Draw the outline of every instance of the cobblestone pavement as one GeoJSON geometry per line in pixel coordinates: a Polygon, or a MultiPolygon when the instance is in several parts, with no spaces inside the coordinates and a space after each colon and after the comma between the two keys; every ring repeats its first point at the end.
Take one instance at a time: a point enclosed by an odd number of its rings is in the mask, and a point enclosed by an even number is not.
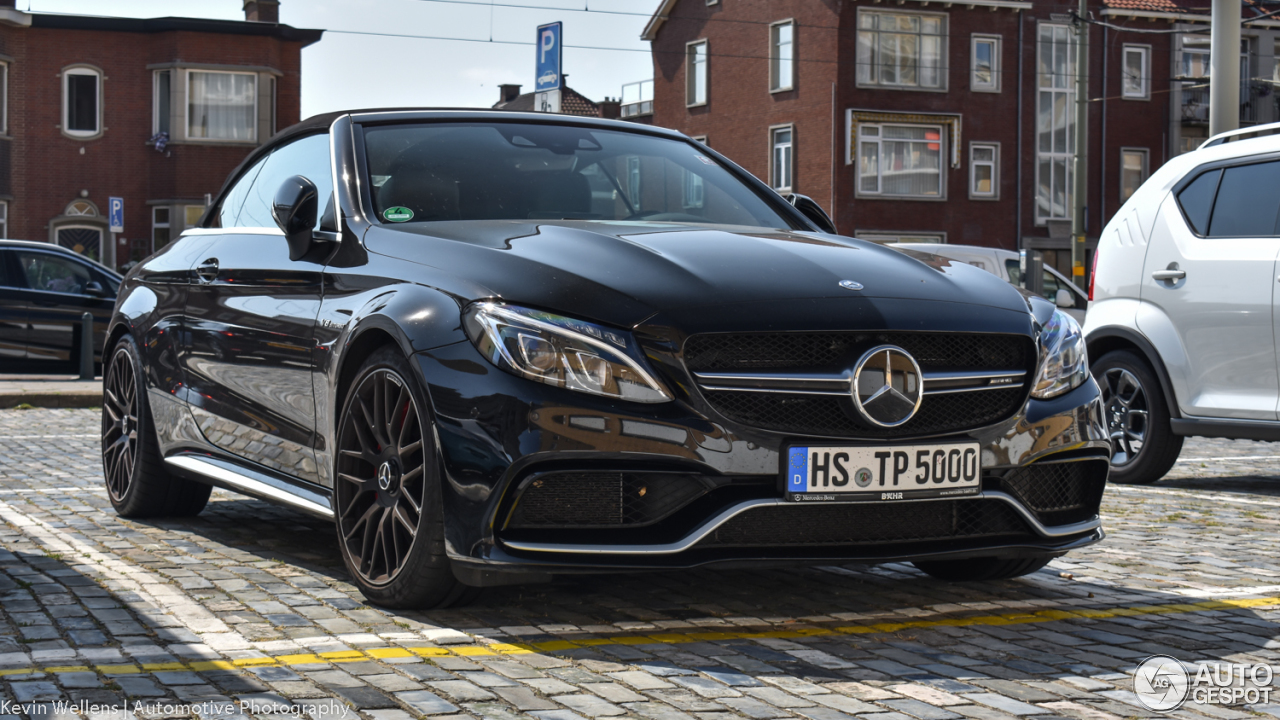
{"type": "MultiPolygon", "coordinates": [[[[545,585],[490,589],[470,607],[443,612],[395,613],[365,605],[343,571],[331,526],[297,513],[217,490],[204,514],[190,521],[131,522],[115,517],[102,490],[94,410],[0,411],[0,720],[22,716],[98,720],[265,717],[289,711],[314,720],[396,720],[430,715],[434,720],[575,720],[622,717],[650,720],[966,720],[1013,720],[1021,718],[1095,720],[1150,716],[1131,694],[1129,676],[1140,659],[1162,652],[1187,661],[1279,663],[1280,565],[1277,560],[1280,446],[1251,442],[1191,440],[1171,476],[1153,488],[1109,488],[1104,510],[1109,539],[1020,580],[947,585],[903,565],[831,567],[759,571],[705,571],[578,578],[545,585]]],[[[1262,713],[1280,716],[1280,706],[1187,706],[1172,716],[1232,720],[1262,713]]]]}

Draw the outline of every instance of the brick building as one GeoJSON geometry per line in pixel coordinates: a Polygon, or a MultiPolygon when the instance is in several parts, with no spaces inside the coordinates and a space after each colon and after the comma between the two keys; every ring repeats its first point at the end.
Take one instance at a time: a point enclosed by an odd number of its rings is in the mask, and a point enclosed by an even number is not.
{"type": "Polygon", "coordinates": [[[58,242],[117,267],[150,254],[199,219],[208,196],[216,194],[230,171],[253,149],[276,131],[300,120],[300,50],[320,39],[322,31],[297,29],[279,24],[276,0],[246,0],[244,22],[178,18],[135,19],[29,13],[16,10],[14,0],[0,0],[0,237],[58,242]],[[108,224],[108,197],[124,199],[124,232],[112,234],[108,224]]]}
{"type": "MultiPolygon", "coordinates": [[[[561,91],[560,106],[560,113],[573,116],[615,119],[620,116],[620,101],[606,97],[600,102],[593,101],[565,85],[561,91]]],[[[521,84],[503,84],[499,86],[500,93],[499,100],[491,108],[525,112],[537,111],[537,93],[520,93],[521,84]]],[[[568,75],[562,73],[562,78],[567,81],[568,75]]]]}
{"type": "MultiPolygon", "coordinates": [[[[1047,262],[1068,273],[1074,110],[1074,40],[1069,14],[1077,4],[1039,0],[897,0],[663,0],[642,35],[652,42],[654,69],[654,124],[675,128],[708,143],[778,189],[809,195],[829,209],[842,232],[872,239],[931,241],[1043,250],[1047,262]]],[[[1171,156],[1194,146],[1204,135],[1201,118],[1207,58],[1207,2],[1194,9],[1177,4],[1188,0],[1092,0],[1094,18],[1119,27],[1090,26],[1089,243],[1137,185],[1171,156]]],[[[1242,121],[1280,120],[1272,90],[1278,21],[1247,23],[1244,55],[1253,82],[1242,96],[1242,121]]]]}

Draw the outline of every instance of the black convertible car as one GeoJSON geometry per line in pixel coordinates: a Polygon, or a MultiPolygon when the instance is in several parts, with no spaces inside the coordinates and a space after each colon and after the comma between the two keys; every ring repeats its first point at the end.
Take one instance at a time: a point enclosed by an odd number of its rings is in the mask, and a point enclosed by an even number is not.
{"type": "Polygon", "coordinates": [[[836,236],[825,213],[806,197],[783,198],[730,161],[679,133],[618,122],[504,111],[353,111],[319,116],[287,130],[245,159],[199,225],[127,275],[107,341],[102,447],[109,495],[119,514],[132,517],[199,513],[213,484],[333,519],[349,571],[369,599],[388,606],[423,607],[465,601],[475,587],[546,579],[556,574],[746,564],[910,561],[940,579],[987,579],[1019,576],[1104,537],[1097,514],[1107,477],[1109,445],[1079,329],[1071,318],[976,267],[836,236]]]}

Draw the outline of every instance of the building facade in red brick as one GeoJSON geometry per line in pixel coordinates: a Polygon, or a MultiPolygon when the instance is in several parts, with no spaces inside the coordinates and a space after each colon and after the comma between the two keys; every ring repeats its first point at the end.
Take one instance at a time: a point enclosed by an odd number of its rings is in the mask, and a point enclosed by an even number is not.
{"type": "Polygon", "coordinates": [[[0,112],[0,210],[3,214],[3,237],[53,242],[69,246],[117,268],[146,256],[199,219],[208,197],[217,194],[229,172],[252,150],[278,130],[300,120],[300,49],[320,39],[321,31],[297,29],[278,23],[278,3],[264,0],[246,2],[246,22],[176,18],[132,19],[27,13],[16,9],[0,0],[0,71],[3,75],[3,108],[0,112]],[[123,199],[123,231],[113,232],[108,222],[111,197],[123,199]]]}
{"type": "MultiPolygon", "coordinates": [[[[700,138],[781,191],[807,194],[829,209],[842,233],[881,240],[923,240],[1043,251],[1047,262],[1070,274],[1069,231],[1075,93],[1073,3],[1038,0],[897,0],[663,0],[646,28],[654,63],[654,123],[700,138]]],[[[1207,89],[1207,7],[1185,8],[1176,0],[1091,0],[1089,101],[1088,206],[1089,247],[1135,186],[1173,155],[1194,147],[1204,136],[1207,89]]],[[[1280,120],[1274,89],[1280,81],[1274,58],[1279,24],[1274,19],[1247,23],[1241,122],[1280,120]]]]}

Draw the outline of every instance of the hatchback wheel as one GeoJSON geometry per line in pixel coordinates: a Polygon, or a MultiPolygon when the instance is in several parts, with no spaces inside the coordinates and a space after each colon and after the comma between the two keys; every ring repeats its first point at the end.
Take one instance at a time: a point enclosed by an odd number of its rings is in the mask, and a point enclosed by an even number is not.
{"type": "Polygon", "coordinates": [[[164,516],[195,516],[203,510],[212,490],[210,486],[171,475],[163,463],[145,392],[144,372],[137,346],[132,337],[126,334],[117,342],[109,356],[104,376],[101,445],[104,475],[110,501],[119,515],[132,518],[164,516]]]}
{"type": "Polygon", "coordinates": [[[470,597],[473,590],[455,580],[445,548],[438,460],[424,394],[404,357],[393,347],[375,352],[360,368],[345,399],[339,425],[334,506],[340,547],[346,566],[364,595],[372,602],[386,607],[411,609],[447,606],[470,597]]]}
{"type": "Polygon", "coordinates": [[[1164,476],[1174,464],[1182,448],[1183,438],[1172,433],[1168,406],[1154,373],[1143,358],[1130,351],[1120,350],[1104,354],[1090,369],[1102,392],[1104,420],[1112,445],[1110,480],[1122,484],[1151,484],[1164,476]]]}

